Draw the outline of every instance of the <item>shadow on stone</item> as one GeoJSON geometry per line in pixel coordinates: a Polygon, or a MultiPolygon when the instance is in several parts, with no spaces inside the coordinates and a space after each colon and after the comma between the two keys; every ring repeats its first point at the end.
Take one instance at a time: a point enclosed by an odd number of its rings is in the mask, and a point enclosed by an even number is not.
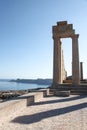
{"type": "Polygon", "coordinates": [[[55,109],[47,111],[41,112],[35,114],[29,115],[20,116],[16,118],[11,121],[13,123],[26,124],[30,124],[38,122],[42,120],[43,119],[44,119],[48,118],[62,115],[68,113],[79,110],[85,108],[87,108],[87,103],[83,103],[75,105],[62,108],[55,109]]]}
{"type": "Polygon", "coordinates": [[[63,102],[68,102],[66,101],[70,102],[68,101],[78,100],[84,98],[86,98],[87,96],[83,95],[78,95],[74,97],[63,97],[61,100],[61,97],[58,97],[58,100],[45,101],[42,101],[34,103],[34,105],[40,105],[49,104],[53,104],[63,102]],[[59,98],[60,98],[60,99],[59,100],[59,98]]]}

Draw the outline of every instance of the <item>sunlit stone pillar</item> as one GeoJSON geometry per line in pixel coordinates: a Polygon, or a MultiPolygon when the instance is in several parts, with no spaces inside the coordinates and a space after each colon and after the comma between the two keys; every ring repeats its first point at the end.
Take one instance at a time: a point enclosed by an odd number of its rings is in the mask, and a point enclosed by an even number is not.
{"type": "Polygon", "coordinates": [[[53,86],[55,86],[61,83],[61,42],[59,38],[54,38],[54,56],[53,60],[54,58],[53,65],[53,86]]]}
{"type": "Polygon", "coordinates": [[[73,35],[72,40],[72,83],[75,84],[79,84],[80,82],[79,69],[79,56],[78,43],[78,39],[79,35],[73,35]]]}

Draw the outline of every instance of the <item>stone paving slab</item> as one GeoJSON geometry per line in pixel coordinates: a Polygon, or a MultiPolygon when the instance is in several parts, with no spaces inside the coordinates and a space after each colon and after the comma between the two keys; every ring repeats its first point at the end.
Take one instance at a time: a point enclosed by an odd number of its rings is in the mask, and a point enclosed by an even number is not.
{"type": "Polygon", "coordinates": [[[0,124],[0,130],[36,130],[87,130],[87,96],[71,95],[73,96],[67,97],[47,97],[42,99],[41,102],[36,102],[34,105],[21,109],[18,111],[9,115],[5,121],[0,124]]]}

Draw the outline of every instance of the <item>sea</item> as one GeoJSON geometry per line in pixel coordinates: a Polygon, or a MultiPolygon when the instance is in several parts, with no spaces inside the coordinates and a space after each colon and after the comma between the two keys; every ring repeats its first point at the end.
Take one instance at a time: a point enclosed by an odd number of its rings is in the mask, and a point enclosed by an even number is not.
{"type": "Polygon", "coordinates": [[[33,84],[23,83],[19,83],[6,81],[0,81],[0,91],[14,90],[24,90],[31,89],[42,88],[46,88],[49,86],[47,85],[43,85],[33,84]]]}

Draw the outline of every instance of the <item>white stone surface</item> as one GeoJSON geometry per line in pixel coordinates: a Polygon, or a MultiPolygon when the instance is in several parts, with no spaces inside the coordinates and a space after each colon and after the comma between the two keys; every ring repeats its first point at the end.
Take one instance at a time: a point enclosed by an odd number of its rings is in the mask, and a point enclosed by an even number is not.
{"type": "MultiPolygon", "coordinates": [[[[0,124],[0,130],[36,130],[87,130],[87,96],[83,96],[75,95],[74,96],[66,97],[50,97],[42,98],[42,100],[38,102],[35,103],[37,104],[28,107],[19,109],[18,111],[11,114],[7,117],[7,119],[0,124]]],[[[0,119],[1,121],[1,117],[0,119]]]]}

